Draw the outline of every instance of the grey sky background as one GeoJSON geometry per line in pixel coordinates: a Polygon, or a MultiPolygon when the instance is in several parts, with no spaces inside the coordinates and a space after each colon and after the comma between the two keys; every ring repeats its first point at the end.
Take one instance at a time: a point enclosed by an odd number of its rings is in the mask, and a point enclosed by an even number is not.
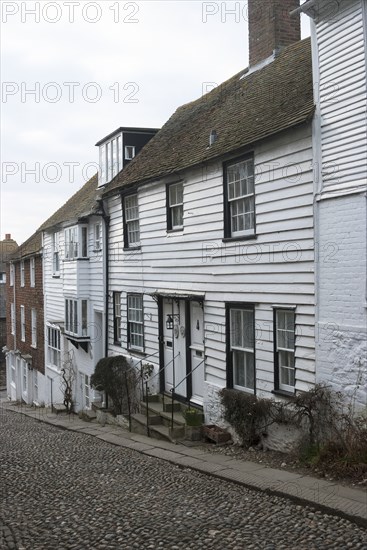
{"type": "MultiPolygon", "coordinates": [[[[1,203],[0,234],[10,233],[19,244],[25,240],[58,208],[96,172],[98,153],[94,143],[120,126],[161,127],[179,106],[201,96],[205,88],[211,89],[248,65],[248,37],[247,2],[209,2],[179,0],[126,2],[122,1],[44,1],[39,2],[1,2],[1,77],[2,83],[1,106],[1,203]]],[[[303,21],[303,37],[309,35],[308,20],[303,21]]]]}

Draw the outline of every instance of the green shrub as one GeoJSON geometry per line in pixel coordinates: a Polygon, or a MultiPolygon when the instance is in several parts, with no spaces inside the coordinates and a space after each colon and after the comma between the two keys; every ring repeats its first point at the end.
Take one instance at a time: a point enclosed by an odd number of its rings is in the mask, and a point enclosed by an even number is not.
{"type": "Polygon", "coordinates": [[[113,405],[113,411],[115,415],[127,413],[130,406],[131,413],[136,407],[138,385],[139,383],[139,373],[133,368],[125,357],[121,356],[115,356],[101,359],[96,365],[94,374],[91,377],[91,386],[99,391],[104,391],[112,399],[113,405]]]}
{"type": "Polygon", "coordinates": [[[270,411],[272,400],[260,399],[253,395],[236,390],[230,389],[222,389],[219,394],[224,411],[224,418],[235,430],[241,441],[242,445],[247,447],[259,443],[261,438],[262,433],[266,430],[266,424],[270,411]]]}

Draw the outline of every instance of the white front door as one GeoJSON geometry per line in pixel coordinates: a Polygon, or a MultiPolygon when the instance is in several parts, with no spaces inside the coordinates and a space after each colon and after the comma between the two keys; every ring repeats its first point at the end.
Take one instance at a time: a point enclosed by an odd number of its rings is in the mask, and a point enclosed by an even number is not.
{"type": "Polygon", "coordinates": [[[202,305],[195,301],[163,299],[163,331],[165,391],[170,392],[174,387],[174,394],[187,398],[198,404],[203,404],[204,372],[204,343],[203,310],[202,305]],[[187,375],[191,372],[191,376],[187,375]]]}
{"type": "Polygon", "coordinates": [[[191,401],[201,405],[203,404],[204,378],[204,318],[202,305],[198,302],[192,301],[190,304],[190,343],[192,382],[192,392],[191,401]]]}
{"type": "Polygon", "coordinates": [[[164,365],[165,391],[170,393],[173,390],[175,394],[185,397],[187,396],[186,387],[186,344],[185,311],[185,302],[182,300],[177,300],[163,299],[163,337],[164,345],[164,365]]]}

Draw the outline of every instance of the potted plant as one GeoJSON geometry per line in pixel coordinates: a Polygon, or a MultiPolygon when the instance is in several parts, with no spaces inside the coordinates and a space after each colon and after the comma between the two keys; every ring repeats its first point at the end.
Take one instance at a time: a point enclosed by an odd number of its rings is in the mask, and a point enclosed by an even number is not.
{"type": "Polygon", "coordinates": [[[193,408],[189,408],[184,411],[183,415],[185,419],[186,424],[185,429],[185,438],[194,441],[201,441],[201,427],[203,423],[203,416],[202,412],[197,409],[193,408]]]}

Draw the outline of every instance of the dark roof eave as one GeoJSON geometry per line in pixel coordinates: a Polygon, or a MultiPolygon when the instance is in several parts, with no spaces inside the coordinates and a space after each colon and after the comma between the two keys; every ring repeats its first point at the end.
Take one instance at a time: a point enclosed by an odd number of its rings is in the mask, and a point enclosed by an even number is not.
{"type": "Polygon", "coordinates": [[[118,128],[114,131],[100,140],[94,146],[98,146],[110,139],[117,134],[118,134],[122,132],[139,133],[150,133],[154,134],[158,132],[160,128],[146,128],[126,127],[122,127],[118,128]]]}

